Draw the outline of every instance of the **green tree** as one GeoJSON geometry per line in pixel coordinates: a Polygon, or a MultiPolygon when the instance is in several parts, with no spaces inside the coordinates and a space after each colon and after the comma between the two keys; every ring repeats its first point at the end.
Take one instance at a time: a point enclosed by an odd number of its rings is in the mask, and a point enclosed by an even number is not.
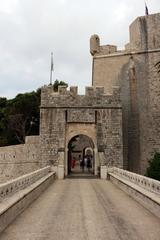
{"type": "Polygon", "coordinates": [[[6,128],[6,124],[5,111],[7,103],[7,99],[5,98],[0,98],[0,146],[3,146],[7,145],[7,139],[5,135],[6,135],[6,130],[5,132],[6,128]]]}
{"type": "Polygon", "coordinates": [[[58,91],[58,87],[59,85],[63,85],[67,87],[68,87],[68,84],[63,81],[55,80],[54,84],[53,85],[54,91],[57,92],[58,91]]]}
{"type": "Polygon", "coordinates": [[[12,100],[8,103],[9,108],[8,111],[8,127],[14,134],[19,143],[24,143],[25,139],[25,136],[30,135],[35,135],[39,134],[39,114],[40,96],[38,91],[38,93],[33,91],[29,93],[19,94],[12,100]]]}
{"type": "Polygon", "coordinates": [[[16,144],[20,143],[24,143],[25,137],[25,136],[30,135],[35,135],[39,134],[39,113],[40,99],[41,91],[39,88],[36,92],[34,91],[29,93],[19,94],[13,99],[9,100],[0,98],[0,146],[16,144]]]}
{"type": "Polygon", "coordinates": [[[147,169],[147,176],[151,178],[153,178],[157,180],[160,180],[160,153],[156,152],[154,155],[154,156],[149,162],[149,167],[147,169]]]}
{"type": "MultiPolygon", "coordinates": [[[[24,143],[25,139],[25,136],[30,135],[39,135],[40,109],[41,90],[40,88],[36,90],[38,91],[34,91],[27,93],[21,94],[21,93],[16,96],[15,98],[8,100],[6,99],[8,98],[0,98],[0,146],[12,145],[15,144],[24,143]]],[[[68,86],[68,84],[62,81],[60,81],[56,80],[53,85],[54,91],[58,91],[58,87],[59,85],[63,85],[68,86]]]]}

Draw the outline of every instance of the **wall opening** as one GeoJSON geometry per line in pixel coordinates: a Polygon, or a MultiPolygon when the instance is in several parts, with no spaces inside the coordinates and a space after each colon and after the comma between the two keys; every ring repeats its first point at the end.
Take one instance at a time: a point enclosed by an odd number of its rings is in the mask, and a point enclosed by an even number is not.
{"type": "Polygon", "coordinates": [[[94,174],[95,164],[94,144],[91,138],[86,135],[81,134],[73,137],[71,139],[68,144],[68,174],[94,174]]]}

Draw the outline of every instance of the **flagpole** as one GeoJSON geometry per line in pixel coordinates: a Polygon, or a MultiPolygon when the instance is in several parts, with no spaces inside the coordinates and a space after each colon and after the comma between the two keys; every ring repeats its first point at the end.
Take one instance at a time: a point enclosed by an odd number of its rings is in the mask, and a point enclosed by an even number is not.
{"type": "Polygon", "coordinates": [[[144,0],[145,6],[145,15],[148,16],[149,14],[148,7],[145,0],[144,0]]]}
{"type": "Polygon", "coordinates": [[[52,85],[52,79],[53,65],[53,52],[51,52],[51,63],[50,76],[50,85],[52,85]]]}

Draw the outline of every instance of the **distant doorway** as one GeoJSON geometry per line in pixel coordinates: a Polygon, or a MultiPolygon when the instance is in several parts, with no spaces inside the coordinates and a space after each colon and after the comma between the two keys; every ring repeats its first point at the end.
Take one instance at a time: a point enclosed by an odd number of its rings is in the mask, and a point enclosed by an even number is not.
{"type": "Polygon", "coordinates": [[[94,173],[95,163],[94,148],[94,144],[91,138],[86,135],[81,134],[75,136],[69,141],[68,146],[68,174],[86,174],[93,175],[94,173]]]}

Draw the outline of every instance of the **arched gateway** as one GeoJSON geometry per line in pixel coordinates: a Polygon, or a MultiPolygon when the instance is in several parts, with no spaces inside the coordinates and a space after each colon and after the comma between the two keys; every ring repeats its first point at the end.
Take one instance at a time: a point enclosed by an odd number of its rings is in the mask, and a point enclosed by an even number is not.
{"type": "Polygon", "coordinates": [[[66,174],[75,173],[73,174],[80,173],[84,173],[89,172],[90,174],[94,174],[95,167],[94,144],[91,138],[86,135],[79,134],[71,138],[71,139],[68,144],[68,162],[67,160],[68,168],[68,173],[66,174]]]}
{"type": "Polygon", "coordinates": [[[77,162],[79,157],[83,157],[89,152],[92,158],[92,168],[93,174],[98,175],[101,166],[109,163],[118,167],[123,167],[122,144],[122,110],[120,102],[119,90],[116,88],[113,89],[113,95],[105,95],[103,87],[87,87],[85,95],[77,95],[77,87],[71,87],[69,92],[65,86],[59,86],[58,93],[54,91],[52,85],[42,87],[41,96],[41,121],[40,128],[41,150],[41,165],[44,166],[50,164],[58,173],[59,178],[63,178],[69,174],[74,169],[71,169],[71,158],[75,157],[77,162]]]}

